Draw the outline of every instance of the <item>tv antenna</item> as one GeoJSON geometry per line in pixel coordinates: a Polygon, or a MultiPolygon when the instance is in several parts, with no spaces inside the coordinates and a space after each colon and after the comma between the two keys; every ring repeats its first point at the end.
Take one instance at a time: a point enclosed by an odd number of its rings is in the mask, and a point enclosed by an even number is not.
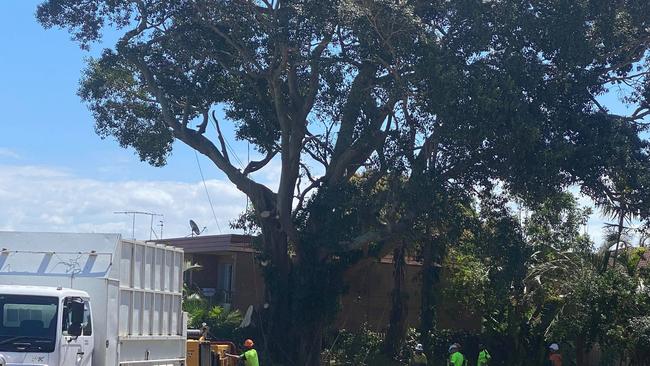
{"type": "Polygon", "coordinates": [[[197,236],[198,236],[205,231],[206,227],[203,227],[202,231],[194,220],[190,219],[189,222],[191,230],[191,234],[190,234],[192,237],[196,235],[197,236]]]}
{"type": "MultiPolygon", "coordinates": [[[[149,240],[153,239],[152,238],[152,234],[156,235],[155,234],[153,221],[155,217],[164,217],[164,215],[156,213],[147,212],[139,211],[118,211],[113,214],[121,214],[132,215],[132,239],[134,240],[136,239],[135,234],[135,230],[136,216],[141,215],[150,216],[150,221],[149,240]]],[[[160,223],[161,232],[160,233],[160,239],[162,239],[163,220],[161,220],[160,223]]]]}

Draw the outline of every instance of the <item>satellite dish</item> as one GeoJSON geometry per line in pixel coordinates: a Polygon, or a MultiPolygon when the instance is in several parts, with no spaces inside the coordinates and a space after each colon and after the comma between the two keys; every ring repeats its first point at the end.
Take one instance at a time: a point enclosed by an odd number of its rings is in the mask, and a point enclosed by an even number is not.
{"type": "Polygon", "coordinates": [[[197,235],[197,236],[201,234],[201,231],[195,221],[190,219],[189,222],[192,231],[192,235],[197,235]]]}

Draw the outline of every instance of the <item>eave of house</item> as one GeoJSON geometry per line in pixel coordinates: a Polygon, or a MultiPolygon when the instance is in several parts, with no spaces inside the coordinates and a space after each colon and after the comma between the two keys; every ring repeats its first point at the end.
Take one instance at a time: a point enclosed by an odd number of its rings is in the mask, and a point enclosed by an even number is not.
{"type": "Polygon", "coordinates": [[[173,238],[158,240],[156,242],[174,246],[183,249],[186,254],[212,254],[228,252],[232,252],[253,253],[257,252],[252,245],[252,237],[247,235],[228,234],[222,235],[213,235],[173,238]]]}

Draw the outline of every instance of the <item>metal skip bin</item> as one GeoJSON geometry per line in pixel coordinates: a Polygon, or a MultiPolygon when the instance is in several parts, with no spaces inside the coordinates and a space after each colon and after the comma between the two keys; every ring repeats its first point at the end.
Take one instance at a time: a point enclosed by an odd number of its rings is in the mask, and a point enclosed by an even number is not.
{"type": "Polygon", "coordinates": [[[159,244],[122,240],[121,245],[120,268],[120,297],[119,316],[120,362],[127,362],[141,358],[144,351],[148,359],[171,359],[173,355],[185,354],[185,328],[182,309],[182,276],[183,254],[182,250],[172,247],[159,244]]]}

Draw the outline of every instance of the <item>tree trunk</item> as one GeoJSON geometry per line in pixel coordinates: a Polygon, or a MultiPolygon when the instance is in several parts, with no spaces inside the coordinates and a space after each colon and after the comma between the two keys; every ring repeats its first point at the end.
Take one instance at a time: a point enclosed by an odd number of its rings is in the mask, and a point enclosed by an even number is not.
{"type": "MultiPolygon", "coordinates": [[[[288,243],[286,234],[281,230],[279,222],[273,219],[261,219],[260,221],[263,243],[263,253],[264,259],[267,263],[263,266],[265,286],[265,315],[264,324],[261,329],[264,337],[264,356],[273,360],[280,361],[293,357],[294,352],[290,348],[290,343],[284,342],[288,335],[292,334],[290,327],[291,322],[290,311],[290,303],[291,295],[290,280],[291,264],[287,249],[288,243]]],[[[262,211],[256,208],[256,212],[262,211]]]]}
{"type": "Polygon", "coordinates": [[[282,256],[278,254],[275,259],[286,266],[274,265],[267,269],[265,278],[267,291],[268,312],[267,327],[264,332],[268,354],[274,362],[282,365],[319,366],[322,347],[322,337],[327,314],[323,314],[301,302],[301,288],[319,285],[309,280],[308,276],[302,276],[296,272],[300,271],[299,266],[291,263],[287,254],[287,262],[282,262],[282,256]],[[306,315],[308,320],[303,320],[306,315]]]}
{"type": "Polygon", "coordinates": [[[433,287],[438,281],[439,277],[436,268],[434,267],[433,248],[433,242],[429,240],[424,243],[422,250],[423,261],[422,272],[421,295],[420,331],[423,345],[425,350],[429,351],[431,346],[428,335],[434,328],[435,317],[436,315],[434,292],[433,287]]]}
{"type": "Polygon", "coordinates": [[[297,342],[297,353],[295,361],[295,365],[316,366],[320,366],[322,346],[322,338],[324,329],[323,324],[319,322],[302,328],[300,331],[300,336],[297,342]]]}
{"type": "Polygon", "coordinates": [[[436,263],[440,261],[442,252],[439,241],[433,239],[424,241],[422,251],[423,262],[422,271],[421,294],[420,325],[421,342],[428,354],[432,354],[432,346],[430,337],[428,335],[435,329],[437,300],[436,295],[436,288],[440,282],[440,268],[436,263]]]}
{"type": "Polygon", "coordinates": [[[394,359],[398,354],[405,337],[406,331],[406,321],[407,309],[405,305],[405,300],[407,295],[404,288],[405,272],[405,246],[403,243],[395,249],[393,254],[394,270],[393,275],[394,285],[391,298],[392,300],[389,325],[383,345],[383,353],[388,356],[394,359]]]}
{"type": "Polygon", "coordinates": [[[263,232],[264,246],[269,263],[265,268],[266,297],[268,304],[266,326],[263,330],[269,356],[276,364],[302,366],[320,366],[323,333],[328,320],[332,315],[327,306],[323,309],[316,308],[338,294],[332,292],[333,284],[340,284],[342,280],[337,271],[328,271],[318,259],[308,256],[297,262],[292,261],[288,253],[287,237],[278,225],[268,225],[263,232]]]}
{"type": "Polygon", "coordinates": [[[510,347],[507,359],[507,365],[521,365],[522,359],[525,359],[525,352],[522,352],[523,349],[522,344],[522,334],[520,324],[521,324],[520,320],[519,305],[517,303],[509,309],[507,318],[508,326],[508,336],[510,340],[510,347]]]}
{"type": "Polygon", "coordinates": [[[586,350],[585,339],[584,334],[581,333],[576,335],[576,342],[575,346],[576,350],[576,366],[587,366],[586,359],[585,361],[586,350]]]}
{"type": "Polygon", "coordinates": [[[622,208],[619,214],[619,222],[617,228],[616,245],[615,250],[613,256],[612,264],[612,268],[616,268],[616,261],[618,256],[620,244],[621,244],[621,240],[624,228],[625,218],[625,213],[622,208]]]}

